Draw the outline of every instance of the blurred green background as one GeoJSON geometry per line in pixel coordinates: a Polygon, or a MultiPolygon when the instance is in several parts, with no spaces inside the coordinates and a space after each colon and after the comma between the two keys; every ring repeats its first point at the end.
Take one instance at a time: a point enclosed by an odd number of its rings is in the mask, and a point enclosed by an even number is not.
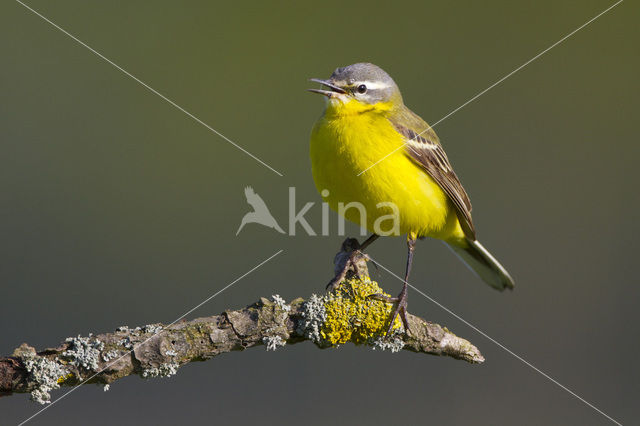
{"type": "MultiPolygon", "coordinates": [[[[332,214],[331,237],[285,236],[254,224],[235,236],[241,217],[249,210],[242,189],[251,184],[285,227],[289,186],[296,186],[299,203],[315,201],[308,221],[320,229],[320,206],[310,173],[308,138],[312,124],[323,110],[322,99],[306,92],[309,77],[327,78],[335,67],[365,60],[386,68],[402,89],[406,104],[428,121],[434,122],[613,3],[605,1],[465,2],[244,2],[28,1],[29,5],[284,174],[277,176],[12,0],[0,5],[0,94],[0,278],[2,282],[0,353],[6,355],[24,341],[42,349],[73,335],[172,320],[278,250],[285,252],[190,315],[209,316],[279,292],[287,300],[321,291],[332,274],[332,259],[343,238],[336,236],[337,216],[332,214]]],[[[481,241],[506,265],[516,280],[515,292],[501,294],[480,283],[438,242],[429,240],[418,243],[412,283],[622,423],[637,420],[640,392],[637,254],[639,249],[638,128],[640,53],[637,3],[626,1],[435,128],[473,202],[475,222],[481,241]]],[[[488,360],[481,366],[409,353],[391,354],[350,345],[322,352],[306,343],[272,353],[259,348],[187,366],[170,379],[143,381],[135,376],[116,382],[106,394],[97,386],[83,387],[33,420],[31,424],[181,424],[198,423],[325,424],[609,424],[602,416],[418,294],[410,292],[410,311],[442,324],[476,344],[488,360]]],[[[405,265],[405,240],[388,238],[373,244],[370,254],[400,275],[405,265]]],[[[40,409],[23,394],[0,399],[0,424],[15,424],[40,409]]],[[[397,293],[402,284],[381,270],[375,277],[389,293],[397,293]]]]}

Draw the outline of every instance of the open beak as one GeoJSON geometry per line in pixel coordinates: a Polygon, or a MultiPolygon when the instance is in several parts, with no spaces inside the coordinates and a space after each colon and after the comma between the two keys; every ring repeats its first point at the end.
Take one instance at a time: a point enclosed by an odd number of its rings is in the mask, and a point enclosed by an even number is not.
{"type": "Polygon", "coordinates": [[[333,84],[327,80],[323,80],[314,78],[312,78],[308,81],[320,83],[322,85],[327,87],[332,90],[312,89],[306,89],[309,91],[315,93],[321,94],[330,98],[337,94],[345,94],[346,92],[345,90],[333,84]]]}

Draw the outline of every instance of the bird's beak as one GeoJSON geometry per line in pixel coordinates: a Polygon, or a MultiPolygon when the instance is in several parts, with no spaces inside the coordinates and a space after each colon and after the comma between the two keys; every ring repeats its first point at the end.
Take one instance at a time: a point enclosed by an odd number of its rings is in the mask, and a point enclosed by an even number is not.
{"type": "Polygon", "coordinates": [[[323,80],[314,78],[308,80],[310,81],[319,83],[331,89],[332,90],[312,89],[306,89],[309,91],[315,93],[321,94],[330,98],[338,94],[345,94],[346,92],[345,90],[327,80],[323,80]]]}

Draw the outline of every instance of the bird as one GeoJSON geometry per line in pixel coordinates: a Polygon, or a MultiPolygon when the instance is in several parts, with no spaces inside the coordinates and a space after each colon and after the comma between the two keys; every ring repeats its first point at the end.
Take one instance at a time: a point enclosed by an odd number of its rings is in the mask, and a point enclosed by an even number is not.
{"type": "MultiPolygon", "coordinates": [[[[407,260],[402,290],[396,299],[374,294],[373,297],[395,303],[386,334],[391,332],[396,317],[400,315],[405,329],[409,328],[406,317],[408,284],[417,240],[429,237],[444,241],[475,274],[493,288],[501,291],[514,288],[514,281],[507,271],[478,241],[471,214],[472,207],[468,196],[453,168],[435,132],[422,118],[405,106],[400,89],[387,72],[373,63],[357,63],[335,69],[329,79],[308,79],[321,85],[323,89],[307,89],[326,98],[325,110],[313,126],[310,139],[310,156],[314,182],[324,201],[347,219],[373,232],[351,255],[361,252],[382,235],[407,236],[407,260]],[[395,220],[395,233],[380,229],[381,220],[392,213],[395,220]],[[344,208],[348,203],[357,203],[362,206],[365,214],[360,209],[344,208]]],[[[334,289],[344,277],[349,264],[346,264],[327,286],[334,289]]]]}
{"type": "Polygon", "coordinates": [[[274,229],[280,233],[284,234],[285,232],[278,224],[270,212],[263,199],[255,192],[251,186],[247,186],[244,191],[247,202],[254,210],[254,211],[245,214],[242,219],[239,227],[236,233],[236,237],[247,223],[257,223],[274,229]]]}

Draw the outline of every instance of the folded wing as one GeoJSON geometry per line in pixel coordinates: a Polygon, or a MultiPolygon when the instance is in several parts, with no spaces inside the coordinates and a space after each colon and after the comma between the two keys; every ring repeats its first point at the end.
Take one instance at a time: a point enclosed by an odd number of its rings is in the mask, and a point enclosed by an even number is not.
{"type": "Polygon", "coordinates": [[[472,241],[477,240],[471,214],[472,207],[468,196],[452,167],[435,133],[428,124],[407,108],[403,113],[397,115],[389,119],[395,128],[405,139],[405,153],[436,182],[447,195],[455,207],[458,218],[466,237],[472,241]]]}

